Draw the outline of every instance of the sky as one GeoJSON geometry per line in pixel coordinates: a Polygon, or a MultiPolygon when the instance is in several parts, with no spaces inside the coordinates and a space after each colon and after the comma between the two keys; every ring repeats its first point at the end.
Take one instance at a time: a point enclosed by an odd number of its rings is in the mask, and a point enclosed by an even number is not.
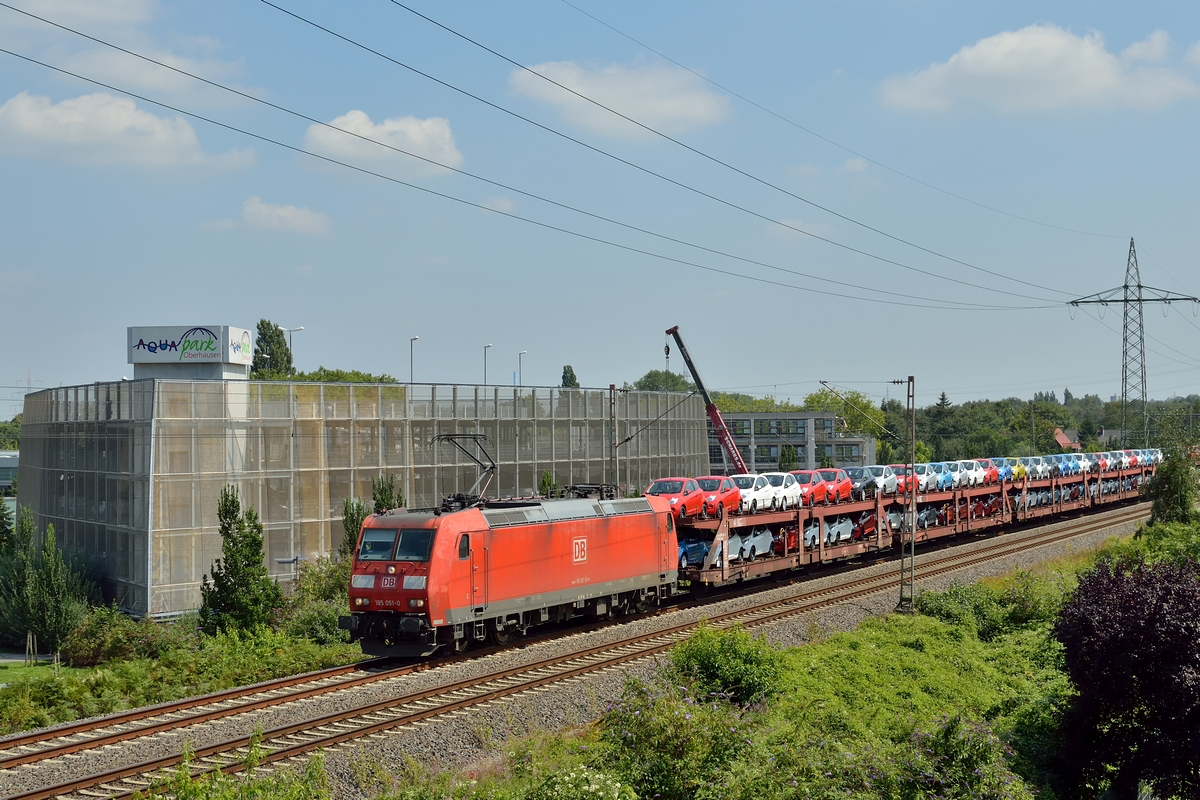
{"type": "MultiPolygon", "coordinates": [[[[1200,5],[1180,2],[854,2],[828,3],[536,0],[520,4],[288,0],[188,3],[151,0],[2,0],[93,40],[0,6],[0,48],[72,74],[0,52],[0,414],[19,412],[24,389],[133,377],[125,350],[127,326],[221,324],[252,328],[261,317],[293,329],[297,368],[329,367],[410,376],[419,382],[483,383],[510,383],[521,359],[524,384],[553,386],[569,363],[584,386],[620,385],[664,365],[665,329],[678,324],[708,388],[800,400],[823,380],[879,398],[904,394],[887,381],[915,375],[919,402],[1032,396],[1035,391],[1118,394],[1121,375],[1121,307],[1071,309],[1065,301],[1121,285],[1132,236],[1145,286],[1200,296],[1196,257],[1200,236],[1200,5]],[[117,46],[212,82],[206,83],[107,46],[117,46]]],[[[1200,391],[1199,308],[1184,302],[1146,308],[1148,388],[1156,399],[1200,391]]],[[[685,368],[672,343],[671,370],[685,368]]]]}

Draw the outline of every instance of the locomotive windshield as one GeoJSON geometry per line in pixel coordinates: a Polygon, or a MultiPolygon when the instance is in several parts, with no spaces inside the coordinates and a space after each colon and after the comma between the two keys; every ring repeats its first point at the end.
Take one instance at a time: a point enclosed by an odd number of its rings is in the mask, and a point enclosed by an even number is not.
{"type": "Polygon", "coordinates": [[[434,530],[428,529],[413,529],[405,530],[372,528],[365,531],[362,544],[358,556],[359,560],[391,560],[413,562],[423,562],[429,560],[433,540],[434,530]]]}

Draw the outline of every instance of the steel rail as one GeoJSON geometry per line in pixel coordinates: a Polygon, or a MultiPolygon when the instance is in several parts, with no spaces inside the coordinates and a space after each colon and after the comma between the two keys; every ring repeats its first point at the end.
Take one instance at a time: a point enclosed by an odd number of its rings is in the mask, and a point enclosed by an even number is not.
{"type": "MultiPolygon", "coordinates": [[[[586,674],[642,660],[666,651],[703,622],[722,628],[737,624],[754,627],[894,588],[897,575],[892,570],[785,598],[605,644],[470,679],[272,729],[262,734],[264,752],[259,764],[295,759],[316,750],[511,696],[586,674]]],[[[955,553],[918,566],[918,578],[928,578],[1137,520],[1147,515],[1147,509],[1136,507],[1107,513],[1102,519],[1082,519],[1064,528],[1029,534],[1017,541],[1002,541],[965,553],[955,553]]],[[[182,754],[174,754],[16,795],[13,800],[44,800],[98,787],[112,797],[125,798],[152,785],[156,774],[182,763],[182,754]]],[[[253,737],[243,736],[194,750],[194,774],[219,770],[228,773],[240,772],[245,766],[236,754],[248,752],[253,737]]]]}

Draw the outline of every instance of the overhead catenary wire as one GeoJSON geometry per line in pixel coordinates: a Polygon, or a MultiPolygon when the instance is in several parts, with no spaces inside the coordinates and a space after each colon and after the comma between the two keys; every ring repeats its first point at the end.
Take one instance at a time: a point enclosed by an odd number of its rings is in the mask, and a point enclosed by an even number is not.
{"type": "Polygon", "coordinates": [[[513,193],[600,221],[677,244],[775,271],[886,296],[965,306],[987,308],[989,304],[979,304],[904,293],[855,284],[830,277],[787,268],[695,243],[590,211],[500,182],[405,149],[335,125],[249,93],[207,78],[16,7],[1,1],[0,6],[86,39],[229,93],[340,133],[513,193]]]}
{"type": "Polygon", "coordinates": [[[562,0],[563,3],[611,31],[692,74],[704,81],[777,119],[841,150],[903,178],[953,198],[998,214],[1029,223],[1065,232],[1093,237],[1123,239],[1123,234],[1108,234],[1081,230],[1054,224],[1013,213],[975,200],[938,186],[879,161],[797,122],[690,67],[610,24],[568,0],[562,0]]]}
{"type": "Polygon", "coordinates": [[[1013,311],[1050,308],[1057,306],[984,306],[962,307],[913,303],[843,294],[762,278],[670,256],[591,235],[496,208],[432,189],[324,155],[157,100],[0,47],[0,52],[59,73],[102,87],[238,134],[318,160],[486,212],[609,247],[712,273],[797,291],[888,305],[946,310],[989,311],[1013,311]]]}
{"type": "Polygon", "coordinates": [[[888,232],[798,194],[678,139],[598,101],[591,97],[547,76],[424,14],[397,0],[389,0],[392,4],[503,60],[508,63],[652,134],[683,148],[700,157],[764,186],[852,224],[904,245],[948,261],[995,277],[1040,289],[1065,295],[1069,293],[979,266],[888,232]]]}
{"type": "MultiPolygon", "coordinates": [[[[973,283],[928,270],[922,269],[857,248],[820,235],[733,202],[624,158],[491,101],[428,73],[268,0],[259,0],[264,4],[288,16],[410,72],[546,132],[655,178],[763,221],[866,257],[926,276],[984,291],[1029,299],[1028,294],[1008,291],[973,283]]],[[[1068,293],[1031,284],[1035,287],[1062,294],[1068,293]]],[[[1061,302],[1048,298],[1032,298],[1045,302],[1061,302]]]]}

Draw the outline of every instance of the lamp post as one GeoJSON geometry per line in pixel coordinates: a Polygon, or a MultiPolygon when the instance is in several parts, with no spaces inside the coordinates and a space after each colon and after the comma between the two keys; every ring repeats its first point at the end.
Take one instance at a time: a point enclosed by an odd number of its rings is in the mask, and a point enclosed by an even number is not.
{"type": "Polygon", "coordinates": [[[483,385],[487,386],[487,350],[494,345],[490,344],[485,345],[483,351],[483,385]]]}
{"type": "Polygon", "coordinates": [[[518,386],[523,386],[522,356],[529,351],[524,350],[519,352],[518,357],[519,368],[518,369],[518,386]]]}
{"type": "Polygon", "coordinates": [[[278,325],[276,327],[282,332],[288,333],[288,341],[289,351],[292,355],[293,359],[293,367],[294,365],[294,359],[293,338],[292,334],[295,332],[303,331],[305,327],[301,326],[296,328],[284,328],[278,325]]]}
{"type": "Polygon", "coordinates": [[[419,336],[415,336],[410,338],[410,384],[414,383],[413,378],[413,343],[419,339],[419,336]]]}

